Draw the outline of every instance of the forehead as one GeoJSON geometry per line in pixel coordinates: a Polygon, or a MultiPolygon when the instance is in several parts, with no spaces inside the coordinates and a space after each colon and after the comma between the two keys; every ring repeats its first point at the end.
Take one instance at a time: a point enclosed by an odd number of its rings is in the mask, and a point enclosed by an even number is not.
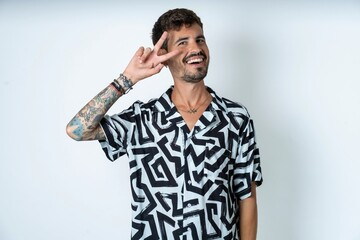
{"type": "Polygon", "coordinates": [[[179,30],[171,30],[167,33],[169,33],[168,38],[168,43],[171,44],[175,43],[178,39],[185,38],[195,38],[200,37],[204,35],[203,30],[198,24],[192,24],[191,26],[187,26],[183,25],[179,30]]]}

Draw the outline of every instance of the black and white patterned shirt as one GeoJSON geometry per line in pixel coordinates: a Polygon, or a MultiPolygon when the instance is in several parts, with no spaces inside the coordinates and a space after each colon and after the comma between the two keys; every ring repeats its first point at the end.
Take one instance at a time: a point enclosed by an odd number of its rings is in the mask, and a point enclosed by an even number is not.
{"type": "Polygon", "coordinates": [[[239,239],[238,233],[239,223],[239,201],[250,196],[251,192],[251,184],[253,180],[259,186],[262,182],[259,151],[256,145],[253,123],[247,111],[243,106],[229,100],[219,97],[209,87],[208,90],[214,98],[191,132],[170,98],[172,87],[159,98],[151,100],[147,103],[136,102],[128,109],[111,117],[107,116],[101,121],[101,125],[106,135],[106,141],[100,141],[102,147],[108,158],[113,161],[122,155],[126,153],[129,159],[130,171],[130,182],[132,194],[132,226],[131,239],[239,239]]]}

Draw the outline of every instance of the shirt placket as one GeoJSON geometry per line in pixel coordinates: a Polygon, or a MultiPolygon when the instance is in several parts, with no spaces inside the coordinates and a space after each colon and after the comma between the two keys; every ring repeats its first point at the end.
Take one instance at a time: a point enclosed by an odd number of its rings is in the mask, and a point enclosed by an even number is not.
{"type": "Polygon", "coordinates": [[[191,172],[191,163],[188,161],[191,161],[190,157],[186,153],[188,148],[192,143],[192,139],[197,131],[193,130],[192,132],[184,134],[184,172],[183,176],[184,176],[182,188],[182,195],[183,215],[184,239],[193,239],[193,231],[202,226],[197,226],[197,218],[188,217],[191,212],[195,210],[194,207],[194,199],[197,197],[191,192],[187,191],[187,186],[191,185],[192,181],[190,176],[191,172]]]}
{"type": "Polygon", "coordinates": [[[180,239],[184,239],[186,233],[186,229],[184,229],[184,214],[186,207],[185,203],[186,201],[186,188],[185,183],[186,179],[187,163],[186,164],[187,159],[185,154],[186,148],[188,145],[188,136],[186,132],[186,127],[185,122],[179,122],[177,124],[180,130],[179,135],[179,136],[176,141],[176,146],[180,146],[182,154],[181,159],[181,174],[177,177],[178,189],[178,199],[177,206],[180,211],[181,208],[181,215],[177,220],[179,228],[179,233],[181,234],[180,239]]]}

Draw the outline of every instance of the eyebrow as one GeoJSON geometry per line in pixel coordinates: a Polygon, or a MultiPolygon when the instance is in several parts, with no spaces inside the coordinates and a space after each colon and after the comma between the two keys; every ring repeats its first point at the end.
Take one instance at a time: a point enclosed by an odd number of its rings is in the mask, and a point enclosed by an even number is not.
{"type": "MultiPolygon", "coordinates": [[[[182,41],[187,40],[190,38],[188,37],[184,37],[179,39],[174,43],[176,44],[182,41]]],[[[204,35],[200,35],[195,38],[197,39],[205,39],[205,36],[204,35]]]]}
{"type": "Polygon", "coordinates": [[[188,37],[184,37],[179,39],[174,43],[176,44],[182,41],[187,40],[190,38],[188,37]]]}

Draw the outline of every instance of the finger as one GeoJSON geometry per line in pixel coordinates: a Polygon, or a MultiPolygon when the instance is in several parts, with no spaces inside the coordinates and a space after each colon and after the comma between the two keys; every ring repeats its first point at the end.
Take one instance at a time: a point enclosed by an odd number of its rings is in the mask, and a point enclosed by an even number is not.
{"type": "Polygon", "coordinates": [[[159,49],[162,49],[160,48],[164,45],[163,44],[166,40],[168,36],[168,32],[164,31],[162,35],[158,41],[155,45],[154,47],[154,51],[157,53],[159,49]]]}
{"type": "Polygon", "coordinates": [[[152,75],[159,73],[164,66],[164,64],[161,64],[161,63],[157,65],[153,68],[151,68],[150,73],[152,75]]]}
{"type": "Polygon", "coordinates": [[[172,58],[181,53],[182,52],[178,50],[174,50],[174,51],[167,53],[163,55],[159,56],[159,62],[163,62],[162,63],[172,58]]]}
{"type": "Polygon", "coordinates": [[[135,55],[137,56],[141,56],[142,55],[144,51],[144,47],[138,47],[140,48],[136,51],[135,55]]]}
{"type": "Polygon", "coordinates": [[[164,66],[164,64],[160,64],[162,63],[158,64],[155,68],[156,71],[160,72],[161,70],[164,66]]]}
{"type": "Polygon", "coordinates": [[[145,62],[146,60],[152,52],[152,49],[148,47],[148,48],[145,49],[140,59],[140,62],[145,62]]]}
{"type": "Polygon", "coordinates": [[[141,56],[143,55],[144,51],[144,47],[140,47],[136,52],[134,56],[135,57],[137,57],[141,62],[141,56]]]}

